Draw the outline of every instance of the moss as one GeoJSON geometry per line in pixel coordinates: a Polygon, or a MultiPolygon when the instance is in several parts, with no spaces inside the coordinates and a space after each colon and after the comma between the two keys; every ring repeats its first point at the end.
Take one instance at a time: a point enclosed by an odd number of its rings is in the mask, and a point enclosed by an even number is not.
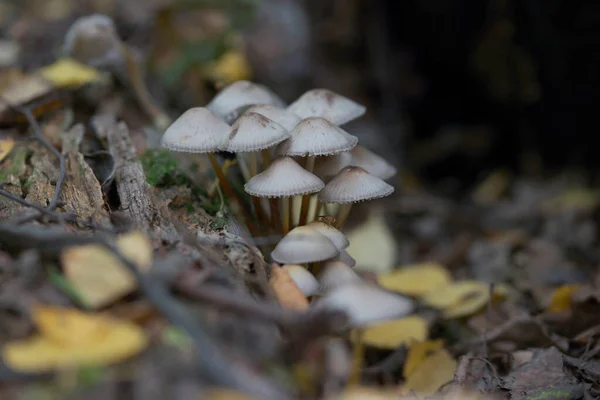
{"type": "Polygon", "coordinates": [[[6,181],[10,175],[15,175],[13,176],[19,177],[25,173],[27,167],[26,163],[29,152],[26,148],[15,148],[7,157],[3,162],[0,174],[0,183],[6,181]]]}
{"type": "MultiPolygon", "coordinates": [[[[221,203],[219,198],[215,198],[207,199],[207,193],[206,189],[198,185],[183,171],[179,167],[176,160],[168,150],[160,149],[148,149],[140,158],[146,176],[146,180],[151,186],[160,187],[164,187],[181,186],[190,188],[193,198],[199,201],[206,212],[211,215],[215,215],[221,207],[221,203]]],[[[194,202],[189,202],[184,205],[189,214],[195,212],[194,202]]]]}

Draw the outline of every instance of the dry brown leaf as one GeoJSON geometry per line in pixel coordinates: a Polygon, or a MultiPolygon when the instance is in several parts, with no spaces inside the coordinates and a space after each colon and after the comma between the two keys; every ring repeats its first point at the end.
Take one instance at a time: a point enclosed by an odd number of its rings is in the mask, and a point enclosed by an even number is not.
{"type": "Polygon", "coordinates": [[[14,146],[14,141],[11,137],[7,137],[3,139],[0,139],[0,162],[8,155],[14,146]]]}
{"type": "Polygon", "coordinates": [[[418,316],[409,316],[404,318],[396,320],[388,321],[374,325],[364,329],[362,339],[365,344],[371,346],[386,349],[394,349],[403,344],[408,344],[414,341],[422,341],[428,338],[428,324],[424,319],[418,316]]]}
{"type": "Polygon", "coordinates": [[[448,271],[441,265],[434,263],[425,263],[404,267],[382,275],[378,276],[378,281],[381,286],[387,289],[407,295],[420,296],[438,289],[448,286],[451,282],[451,277],[448,271]]]}
{"type": "Polygon", "coordinates": [[[448,351],[442,348],[437,350],[432,354],[424,359],[415,367],[407,377],[402,389],[402,394],[408,394],[411,390],[420,396],[425,396],[433,394],[443,385],[452,380],[458,363],[452,357],[448,351]]]}
{"type": "Polygon", "coordinates": [[[80,365],[101,366],[119,362],[139,353],[147,346],[148,340],[144,332],[136,325],[121,321],[97,314],[86,314],[74,309],[53,307],[35,306],[33,312],[33,318],[40,333],[27,339],[10,342],[3,347],[2,352],[3,359],[10,368],[23,372],[44,372],[56,369],[75,367],[80,365]]]}
{"type": "MultiPolygon", "coordinates": [[[[61,253],[61,261],[66,276],[89,306],[93,308],[99,308],[111,303],[136,289],[137,285],[134,277],[118,259],[106,249],[98,245],[87,245],[68,248],[61,253]]],[[[151,268],[152,252],[151,244],[148,238],[141,232],[131,232],[118,237],[116,245],[126,258],[135,263],[140,270],[147,271],[151,268]]]]}
{"type": "Polygon", "coordinates": [[[307,310],[309,306],[307,298],[302,293],[290,276],[288,271],[274,264],[271,270],[271,276],[269,280],[269,283],[272,288],[279,303],[285,308],[303,311],[307,310]]]}

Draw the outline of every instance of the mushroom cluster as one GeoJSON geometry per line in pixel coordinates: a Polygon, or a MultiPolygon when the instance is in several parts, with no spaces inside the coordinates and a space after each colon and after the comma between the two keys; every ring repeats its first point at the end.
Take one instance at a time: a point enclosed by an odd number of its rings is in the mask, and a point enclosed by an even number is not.
{"type": "Polygon", "coordinates": [[[179,117],[165,132],[162,139],[162,146],[173,151],[207,154],[225,194],[240,205],[240,209],[252,210],[252,216],[246,215],[248,226],[253,222],[263,230],[283,236],[270,254],[271,260],[284,266],[305,295],[319,297],[319,303],[333,307],[344,305],[353,322],[361,324],[374,317],[366,317],[361,310],[372,301],[384,301],[388,306],[375,319],[389,318],[405,313],[413,307],[411,301],[364,282],[352,269],[354,261],[344,249],[350,244],[341,230],[354,203],[385,197],[393,193],[394,187],[384,181],[395,175],[396,169],[381,157],[358,144],[358,138],[345,131],[341,126],[363,115],[366,108],[350,99],[326,89],[309,90],[287,107],[281,98],[264,86],[248,81],[238,81],[221,90],[206,107],[192,108],[179,117]],[[245,182],[244,188],[253,204],[246,204],[234,192],[214,154],[220,151],[235,153],[245,182]]]}

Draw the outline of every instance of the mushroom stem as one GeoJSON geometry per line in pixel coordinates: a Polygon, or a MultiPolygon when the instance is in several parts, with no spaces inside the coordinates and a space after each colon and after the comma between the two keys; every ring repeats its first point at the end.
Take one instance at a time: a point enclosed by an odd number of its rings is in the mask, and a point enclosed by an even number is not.
{"type": "Polygon", "coordinates": [[[271,163],[271,155],[268,149],[263,149],[262,152],[262,158],[263,164],[262,166],[263,170],[267,168],[271,163]]]}
{"type": "Polygon", "coordinates": [[[127,45],[121,43],[121,48],[125,61],[126,72],[132,89],[141,107],[153,120],[154,125],[159,129],[163,131],[170,125],[171,121],[167,114],[154,104],[151,96],[143,80],[141,69],[131,50],[127,45]]]}
{"type": "Polygon", "coordinates": [[[282,232],[282,226],[280,212],[277,198],[269,198],[270,209],[271,215],[271,223],[276,232],[282,232]]]}
{"type": "Polygon", "coordinates": [[[350,212],[352,207],[352,203],[348,203],[346,204],[341,204],[337,214],[335,227],[338,229],[342,228],[350,212]]]}
{"type": "Polygon", "coordinates": [[[258,169],[258,162],[257,153],[255,152],[249,152],[248,155],[248,159],[249,167],[250,177],[254,177],[257,173],[258,169]]]}
{"type": "MultiPolygon", "coordinates": [[[[309,202],[311,195],[310,194],[302,196],[302,199],[300,211],[300,215],[298,223],[299,226],[305,225],[307,223],[307,219],[309,208],[309,202]]],[[[309,172],[313,172],[315,160],[315,156],[308,156],[306,160],[305,169],[309,172]]]]}
{"type": "Polygon", "coordinates": [[[229,183],[221,167],[213,153],[207,153],[210,162],[216,175],[219,180],[220,185],[227,196],[238,204],[243,214],[245,220],[252,236],[257,236],[257,231],[248,212],[239,198],[229,183]]]}
{"type": "Polygon", "coordinates": [[[284,197],[280,200],[282,200],[282,205],[283,211],[282,220],[283,226],[282,231],[283,235],[285,235],[289,232],[290,228],[290,197],[284,197]]]}
{"type": "Polygon", "coordinates": [[[325,203],[318,201],[315,207],[314,212],[312,216],[312,218],[309,218],[309,222],[316,221],[319,216],[322,215],[322,210],[324,210],[325,204],[325,203]]]}
{"type": "Polygon", "coordinates": [[[358,383],[360,376],[363,362],[365,354],[365,349],[363,339],[364,331],[361,327],[354,331],[355,337],[354,345],[352,351],[352,370],[349,379],[348,383],[349,385],[358,383]]]}

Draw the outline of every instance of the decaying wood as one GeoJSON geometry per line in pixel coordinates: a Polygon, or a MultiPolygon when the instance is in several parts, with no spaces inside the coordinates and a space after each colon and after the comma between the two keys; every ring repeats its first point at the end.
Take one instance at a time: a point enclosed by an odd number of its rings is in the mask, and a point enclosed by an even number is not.
{"type": "Polygon", "coordinates": [[[84,128],[82,124],[77,124],[62,135],[62,151],[66,158],[67,175],[61,195],[62,208],[66,211],[74,213],[84,219],[91,218],[93,222],[98,223],[104,226],[109,225],[109,218],[104,206],[104,201],[100,184],[90,167],[84,159],[83,155],[78,151],[84,134],[84,128]]]}
{"type": "Polygon", "coordinates": [[[102,130],[105,134],[109,149],[115,160],[116,166],[115,178],[122,209],[129,214],[135,227],[152,234],[159,238],[171,241],[178,241],[178,235],[173,225],[160,211],[160,206],[156,204],[155,198],[149,185],[146,180],[142,166],[138,159],[126,123],[117,123],[106,118],[96,120],[96,124],[111,124],[104,125],[102,130]]]}

